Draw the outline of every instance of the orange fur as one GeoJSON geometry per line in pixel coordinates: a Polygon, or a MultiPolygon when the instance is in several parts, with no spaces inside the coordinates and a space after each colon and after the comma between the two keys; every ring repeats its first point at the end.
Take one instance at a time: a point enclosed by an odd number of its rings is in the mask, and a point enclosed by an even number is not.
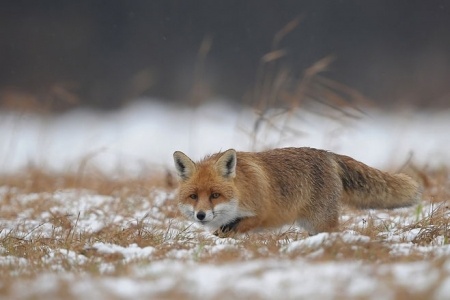
{"type": "Polygon", "coordinates": [[[246,232],[256,228],[278,227],[282,225],[296,222],[311,234],[315,234],[319,232],[336,230],[338,225],[339,209],[341,202],[359,208],[394,208],[412,205],[421,199],[421,189],[415,181],[403,174],[389,174],[370,167],[349,157],[322,150],[310,148],[283,148],[260,152],[237,152],[232,149],[209,156],[196,164],[183,153],[178,151],[174,153],[175,166],[181,179],[178,198],[180,210],[190,219],[211,227],[221,236],[246,232]]]}

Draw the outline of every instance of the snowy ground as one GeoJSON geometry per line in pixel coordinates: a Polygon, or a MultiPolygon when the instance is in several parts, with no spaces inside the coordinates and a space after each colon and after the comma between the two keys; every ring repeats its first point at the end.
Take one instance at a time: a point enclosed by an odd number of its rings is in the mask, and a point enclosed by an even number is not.
{"type": "Polygon", "coordinates": [[[323,233],[308,238],[299,228],[286,228],[244,236],[236,239],[221,239],[197,226],[178,218],[166,218],[175,207],[172,203],[173,194],[160,190],[153,190],[145,197],[134,195],[125,198],[101,195],[85,190],[63,190],[52,193],[23,194],[4,187],[1,191],[2,203],[0,264],[3,274],[9,273],[12,279],[0,281],[0,289],[5,297],[25,299],[47,299],[63,297],[77,299],[95,298],[100,299],[198,298],[207,299],[253,298],[268,299],[362,299],[448,299],[450,292],[450,249],[445,230],[427,236],[438,224],[430,224],[430,216],[449,222],[450,212],[439,205],[427,204],[420,208],[403,209],[392,212],[383,211],[347,212],[341,217],[344,231],[337,233],[323,233]],[[19,246],[25,247],[26,243],[33,244],[35,254],[20,253],[19,246]],[[121,232],[128,232],[126,241],[114,237],[121,232]],[[140,233],[145,241],[138,239],[137,227],[144,231],[140,233]],[[20,242],[11,243],[12,237],[20,242]],[[19,209],[18,215],[10,214],[19,209]]]}
{"type": "Polygon", "coordinates": [[[105,113],[79,109],[60,116],[49,117],[26,114],[0,113],[0,168],[2,172],[11,172],[32,164],[58,170],[77,169],[81,160],[87,158],[89,162],[108,172],[120,169],[135,174],[155,167],[164,168],[172,165],[172,153],[179,149],[196,160],[209,153],[234,148],[241,150],[257,150],[285,146],[307,146],[321,148],[348,155],[375,167],[383,167],[403,164],[413,153],[413,161],[421,165],[437,166],[450,161],[450,111],[427,113],[417,113],[406,111],[392,113],[370,110],[365,114],[358,114],[359,119],[345,117],[335,111],[325,111],[331,116],[327,117],[309,112],[298,112],[292,115],[282,114],[275,117],[276,111],[268,116],[276,128],[268,126],[269,122],[263,122],[255,135],[255,114],[249,109],[235,109],[220,103],[213,102],[196,109],[182,109],[157,103],[137,101],[117,112],[105,113]]]}
{"type": "MultiPolygon", "coordinates": [[[[55,178],[57,188],[35,191],[4,185],[0,188],[0,297],[15,299],[181,299],[185,298],[228,299],[450,299],[450,252],[449,235],[450,213],[448,207],[450,189],[448,173],[431,174],[423,203],[417,207],[388,211],[344,211],[341,217],[341,233],[321,233],[311,237],[295,226],[249,234],[235,238],[220,239],[202,228],[179,217],[174,202],[174,190],[160,184],[151,184],[135,190],[113,184],[104,189],[67,188],[55,178]]],[[[106,114],[80,110],[56,117],[9,114],[0,114],[0,163],[3,173],[14,174],[31,163],[45,169],[61,171],[76,170],[83,158],[107,173],[119,170],[132,175],[150,173],[155,169],[171,168],[173,150],[182,150],[196,159],[214,151],[231,147],[244,150],[276,146],[310,146],[324,148],[346,154],[378,167],[394,168],[403,164],[413,151],[413,162],[420,166],[443,167],[450,158],[450,112],[387,114],[373,111],[359,119],[341,118],[323,118],[309,112],[273,120],[277,124],[287,124],[282,134],[266,127],[257,132],[255,144],[253,127],[255,118],[250,111],[237,111],[219,104],[213,104],[193,110],[184,110],[161,105],[138,102],[118,112],[106,114]],[[304,133],[288,131],[288,126],[304,133]]]]}

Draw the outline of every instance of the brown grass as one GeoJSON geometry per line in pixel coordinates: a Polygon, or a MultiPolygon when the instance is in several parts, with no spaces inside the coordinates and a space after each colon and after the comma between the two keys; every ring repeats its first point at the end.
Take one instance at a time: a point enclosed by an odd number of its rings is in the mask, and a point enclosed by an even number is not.
{"type": "MultiPolygon", "coordinates": [[[[136,199],[146,201],[152,205],[152,191],[156,189],[172,191],[173,187],[167,176],[150,178],[110,179],[99,174],[92,175],[80,178],[72,174],[52,174],[32,168],[24,173],[0,177],[0,184],[4,190],[1,200],[2,211],[0,215],[2,220],[15,220],[23,211],[30,211],[28,218],[38,220],[43,213],[47,212],[49,216],[41,221],[60,230],[52,237],[30,239],[16,236],[13,230],[2,239],[2,245],[14,252],[13,249],[27,249],[19,252],[20,256],[33,257],[41,253],[38,246],[44,245],[50,247],[70,246],[68,250],[79,250],[79,245],[91,241],[102,241],[124,246],[135,243],[141,247],[162,245],[164,238],[163,233],[171,228],[160,227],[161,232],[155,233],[155,228],[149,228],[145,221],[150,218],[147,214],[141,219],[136,220],[126,228],[112,224],[106,228],[94,233],[73,234],[80,216],[50,210],[53,207],[66,205],[55,200],[52,196],[59,191],[75,191],[81,195],[85,193],[114,197],[111,203],[99,205],[91,209],[97,213],[109,213],[131,217],[135,211],[140,209],[136,199]],[[17,197],[29,196],[28,201],[17,201],[17,197]],[[36,252],[31,251],[35,246],[36,252]]],[[[430,172],[429,175],[437,185],[428,186],[425,191],[425,199],[432,199],[428,213],[424,208],[427,202],[406,211],[383,211],[383,213],[399,217],[400,223],[406,218],[414,218],[416,222],[410,222],[406,225],[396,224],[390,220],[378,220],[376,215],[367,215],[367,211],[360,211],[344,208],[343,214],[349,217],[341,222],[341,230],[353,230],[357,233],[377,240],[366,244],[357,244],[361,253],[373,251],[384,251],[383,240],[379,238],[379,234],[393,228],[398,232],[407,232],[413,229],[421,229],[412,242],[418,245],[430,245],[439,235],[448,241],[449,235],[449,212],[448,201],[450,194],[448,175],[444,172],[430,172]],[[363,227],[358,227],[357,222],[362,223],[363,227]]],[[[256,256],[268,256],[278,253],[280,247],[289,242],[306,238],[306,234],[294,226],[283,229],[248,234],[238,238],[239,243],[256,256]],[[258,252],[263,245],[267,250],[263,254],[258,252]]],[[[346,249],[350,252],[345,253],[345,242],[338,238],[326,247],[326,257],[333,257],[332,249],[339,249],[339,254],[350,258],[356,250],[346,249]]],[[[168,199],[163,206],[158,208],[165,218],[177,220],[179,218],[174,199],[168,199]]],[[[192,240],[192,244],[204,243],[205,245],[211,242],[211,238],[188,238],[181,232],[180,237],[184,244],[176,247],[187,248],[185,240],[192,240]]],[[[42,224],[38,224],[28,232],[30,236],[42,224]]],[[[372,259],[370,254],[361,254],[361,259],[372,259]]]]}
{"type": "MultiPolygon", "coordinates": [[[[164,174],[155,177],[111,179],[97,172],[81,176],[70,174],[53,174],[37,169],[30,169],[23,173],[1,177],[0,181],[3,191],[0,201],[0,242],[1,256],[10,258],[11,264],[0,264],[0,281],[11,282],[19,278],[31,280],[43,273],[66,272],[77,274],[89,274],[94,277],[111,276],[129,276],[135,266],[175,258],[181,254],[181,259],[203,264],[220,265],[250,260],[273,259],[305,259],[311,263],[358,261],[369,264],[386,264],[402,262],[434,261],[438,268],[443,266],[446,260],[435,251],[423,251],[422,247],[438,247],[449,243],[450,216],[448,212],[448,200],[450,196],[450,183],[447,171],[424,171],[430,180],[425,190],[425,200],[419,207],[395,211],[355,211],[344,208],[340,233],[332,233],[321,243],[311,246],[306,244],[291,251],[286,250],[289,246],[308,239],[306,233],[294,226],[279,229],[247,234],[233,239],[219,239],[180,218],[173,197],[173,183],[170,175],[164,174]],[[103,251],[97,247],[98,243],[127,247],[134,244],[139,248],[152,247],[155,251],[148,257],[126,258],[121,251],[103,251]],[[98,230],[87,230],[85,221],[89,215],[98,217],[108,223],[98,230]],[[77,212],[70,208],[73,203],[82,204],[84,197],[102,197],[99,202],[77,212]],[[418,247],[409,247],[407,252],[393,253],[396,246],[401,247],[411,243],[418,247]],[[168,191],[166,199],[159,199],[154,190],[168,191]],[[396,241],[386,237],[389,231],[399,237],[396,241]],[[418,230],[417,234],[409,241],[407,235],[413,230],[418,230]],[[349,241],[345,236],[345,231],[357,238],[349,241]],[[67,199],[61,199],[60,193],[67,193],[67,199]],[[380,220],[379,213],[390,218],[380,220]],[[120,216],[119,221],[115,221],[114,216],[120,216]],[[136,212],[144,212],[137,218],[136,212]],[[218,248],[217,244],[223,244],[223,248],[218,248]]],[[[398,299],[406,299],[409,294],[407,290],[398,287],[398,299]]],[[[0,295],[13,295],[6,285],[0,285],[0,295]]],[[[58,296],[66,294],[68,289],[61,286],[58,296]]]]}

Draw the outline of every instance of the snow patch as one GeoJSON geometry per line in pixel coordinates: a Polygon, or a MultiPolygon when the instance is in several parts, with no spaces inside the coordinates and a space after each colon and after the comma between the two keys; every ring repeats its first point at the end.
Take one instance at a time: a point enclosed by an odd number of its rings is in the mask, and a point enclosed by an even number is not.
{"type": "Polygon", "coordinates": [[[173,165],[172,154],[175,150],[182,150],[194,159],[199,159],[207,154],[230,148],[245,150],[264,149],[269,147],[306,146],[326,149],[348,155],[375,167],[395,164],[400,165],[413,153],[413,159],[417,164],[438,166],[450,162],[450,138],[446,129],[450,127],[450,111],[431,113],[392,113],[370,110],[360,119],[325,118],[321,115],[305,111],[297,111],[294,119],[282,114],[270,120],[278,127],[300,128],[305,134],[297,134],[287,130],[270,130],[266,124],[262,124],[256,138],[258,144],[253,146],[254,127],[258,116],[249,108],[236,109],[222,103],[210,102],[194,109],[172,107],[149,101],[136,101],[116,112],[104,113],[80,109],[58,116],[48,117],[0,112],[0,141],[0,164],[2,172],[14,172],[32,164],[58,171],[77,170],[82,160],[109,174],[115,174],[119,171],[137,175],[158,169],[162,171],[173,165]],[[427,137],[427,143],[423,143],[423,137],[427,137]]]}
{"type": "Polygon", "coordinates": [[[100,242],[96,242],[90,248],[95,249],[98,253],[107,254],[118,254],[116,253],[122,254],[127,261],[138,259],[148,259],[155,252],[155,248],[149,246],[142,248],[135,244],[131,244],[127,247],[123,247],[115,244],[104,243],[100,242]]]}

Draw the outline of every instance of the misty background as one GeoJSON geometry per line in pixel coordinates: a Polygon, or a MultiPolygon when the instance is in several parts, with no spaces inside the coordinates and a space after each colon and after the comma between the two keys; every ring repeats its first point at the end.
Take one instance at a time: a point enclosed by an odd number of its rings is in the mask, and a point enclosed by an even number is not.
{"type": "Polygon", "coordinates": [[[312,1],[269,1],[265,0],[243,1],[59,1],[42,1],[1,1],[0,17],[0,105],[4,108],[66,110],[72,107],[87,106],[103,109],[117,108],[136,98],[158,99],[165,102],[183,103],[196,102],[195,97],[230,99],[229,101],[242,102],[255,85],[262,58],[271,51],[275,36],[291,21],[297,20],[298,24],[283,37],[278,45],[284,54],[278,61],[281,66],[290,70],[290,76],[298,80],[306,69],[324,57],[333,58],[324,75],[358,91],[379,107],[408,106],[448,108],[450,103],[450,3],[446,1],[340,1],[334,0],[312,1]],[[201,83],[201,93],[196,92],[197,83],[201,83]]]}

